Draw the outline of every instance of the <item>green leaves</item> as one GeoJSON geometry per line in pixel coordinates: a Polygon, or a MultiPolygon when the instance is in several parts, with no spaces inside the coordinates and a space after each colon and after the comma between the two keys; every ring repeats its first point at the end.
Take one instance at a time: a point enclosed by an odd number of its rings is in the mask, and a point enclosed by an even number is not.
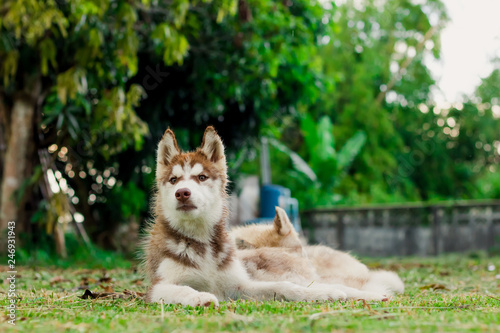
{"type": "Polygon", "coordinates": [[[135,31],[127,30],[123,36],[117,41],[117,49],[115,53],[120,65],[127,69],[127,73],[130,77],[134,76],[137,72],[138,68],[138,59],[137,54],[139,46],[139,39],[135,31]]]}
{"type": "Polygon", "coordinates": [[[351,164],[356,156],[359,154],[366,140],[366,136],[363,131],[358,131],[354,136],[350,138],[338,153],[335,148],[335,141],[333,133],[333,126],[328,116],[322,116],[316,124],[310,114],[305,114],[301,120],[301,128],[306,144],[307,151],[310,157],[310,164],[313,170],[315,170],[319,176],[319,182],[324,186],[329,186],[333,188],[338,181],[338,177],[342,175],[351,164]]]}
{"type": "Polygon", "coordinates": [[[339,151],[337,155],[337,163],[339,170],[345,172],[347,168],[351,165],[355,157],[358,156],[366,141],[366,135],[363,131],[359,131],[354,134],[354,136],[347,140],[347,141],[344,145],[339,151]]]}
{"type": "Polygon", "coordinates": [[[136,216],[140,216],[141,212],[147,210],[148,202],[146,197],[146,193],[133,182],[129,182],[123,186],[118,186],[114,188],[111,194],[111,200],[121,208],[122,216],[126,219],[136,216]]]}
{"type": "Polygon", "coordinates": [[[156,26],[151,36],[154,43],[156,44],[157,48],[162,55],[163,61],[166,65],[171,65],[175,63],[182,64],[184,57],[186,56],[189,49],[189,44],[185,36],[181,34],[175,29],[174,29],[167,23],[163,23],[156,26]]]}
{"type": "Polygon", "coordinates": [[[0,73],[3,77],[4,86],[8,86],[11,80],[15,75],[17,71],[19,56],[18,50],[13,50],[6,53],[0,52],[0,60],[3,60],[0,69],[0,73]]]}
{"type": "Polygon", "coordinates": [[[80,94],[73,96],[74,101],[69,105],[62,103],[60,99],[56,97],[56,94],[52,94],[47,97],[47,102],[44,108],[44,116],[41,124],[46,127],[50,126],[54,126],[58,131],[62,130],[63,133],[68,133],[72,139],[76,141],[82,135],[79,123],[80,119],[86,114],[89,107],[87,101],[80,94]]]}
{"type": "Polygon", "coordinates": [[[68,24],[67,20],[64,15],[59,9],[54,0],[41,1],[37,0],[6,0],[2,8],[2,24],[7,29],[14,32],[16,38],[19,40],[23,39],[28,45],[32,46],[36,45],[43,36],[53,27],[57,27],[62,35],[66,36],[66,28],[68,24]]]}
{"type": "Polygon", "coordinates": [[[49,61],[51,66],[55,69],[57,67],[56,58],[56,47],[54,43],[51,39],[47,38],[40,42],[39,46],[41,61],[41,72],[43,75],[47,75],[49,71],[49,61]]]}
{"type": "Polygon", "coordinates": [[[77,93],[86,94],[87,90],[87,85],[86,72],[84,69],[73,67],[62,73],[57,76],[57,83],[56,87],[59,100],[65,105],[68,99],[74,99],[77,93]]]}
{"type": "MultiPolygon", "coordinates": [[[[55,1],[22,0],[16,1],[10,0],[6,0],[2,5],[0,20],[0,31],[2,31],[2,47],[0,47],[0,63],[2,63],[0,72],[3,76],[4,84],[8,85],[15,76],[19,67],[20,51],[23,44],[33,49],[30,51],[40,55],[40,61],[39,66],[42,74],[47,75],[49,71],[49,62],[55,69],[57,52],[52,38],[47,36],[59,34],[65,37],[67,33],[66,29],[68,22],[63,13],[58,9],[55,1]]],[[[29,49],[23,48],[25,52],[29,49]]]]}
{"type": "Polygon", "coordinates": [[[318,178],[314,171],[303,158],[283,144],[277,140],[272,138],[268,140],[271,144],[282,152],[288,155],[291,159],[295,168],[302,173],[308,177],[311,181],[316,182],[318,178]]]}
{"type": "MultiPolygon", "coordinates": [[[[302,157],[275,139],[268,140],[272,145],[289,156],[293,163],[293,167],[302,174],[291,171],[288,172],[289,178],[308,177],[308,182],[289,183],[285,186],[291,187],[293,195],[300,200],[302,207],[312,207],[333,205],[339,202],[342,198],[337,189],[355,159],[360,153],[366,141],[366,134],[360,130],[350,137],[338,152],[335,148],[334,126],[328,116],[323,116],[316,123],[310,114],[305,114],[300,119],[300,130],[305,143],[302,151],[305,152],[302,157]]],[[[282,169],[284,165],[278,165],[273,167],[282,169]]]]}
{"type": "Polygon", "coordinates": [[[125,149],[132,144],[136,150],[141,149],[145,136],[149,134],[149,129],[147,124],[138,117],[134,110],[139,105],[140,101],[145,95],[143,88],[138,85],[132,85],[127,92],[122,87],[117,87],[108,92],[99,102],[95,108],[94,120],[95,120],[93,128],[95,132],[94,137],[107,137],[107,144],[100,148],[100,152],[107,158],[125,149]]]}

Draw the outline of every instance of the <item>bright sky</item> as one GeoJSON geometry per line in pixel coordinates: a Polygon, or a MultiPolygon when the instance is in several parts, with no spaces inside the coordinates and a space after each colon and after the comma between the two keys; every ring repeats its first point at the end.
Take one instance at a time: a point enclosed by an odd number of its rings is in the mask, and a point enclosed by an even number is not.
{"type": "Polygon", "coordinates": [[[500,57],[500,0],[443,0],[448,10],[450,21],[442,33],[442,48],[441,59],[437,62],[427,62],[436,79],[438,88],[433,93],[434,99],[438,104],[458,102],[463,94],[471,94],[479,83],[481,78],[486,76],[492,71],[491,58],[500,57]]]}

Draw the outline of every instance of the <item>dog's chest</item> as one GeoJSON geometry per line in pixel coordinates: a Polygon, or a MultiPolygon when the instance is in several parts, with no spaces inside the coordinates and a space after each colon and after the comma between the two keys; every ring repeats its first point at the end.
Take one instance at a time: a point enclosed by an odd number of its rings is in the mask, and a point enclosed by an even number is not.
{"type": "Polygon", "coordinates": [[[166,241],[165,246],[167,256],[162,261],[158,268],[157,275],[162,278],[165,282],[176,284],[189,286],[197,290],[217,293],[222,276],[225,276],[225,272],[224,265],[232,255],[228,244],[221,247],[221,251],[215,251],[210,243],[206,244],[187,240],[178,240],[170,239],[166,241]]]}
{"type": "Polygon", "coordinates": [[[233,252],[233,248],[229,242],[225,241],[217,242],[213,241],[207,242],[202,242],[189,238],[170,238],[165,241],[165,254],[181,264],[188,267],[200,268],[207,265],[214,266],[219,269],[223,268],[227,263],[231,261],[233,252]]]}
{"type": "Polygon", "coordinates": [[[208,247],[204,250],[193,248],[192,244],[181,241],[175,244],[167,244],[167,248],[170,255],[163,259],[158,268],[157,275],[161,277],[165,281],[175,284],[183,285],[187,285],[197,290],[204,291],[212,290],[214,281],[216,281],[217,267],[211,252],[208,247]]]}

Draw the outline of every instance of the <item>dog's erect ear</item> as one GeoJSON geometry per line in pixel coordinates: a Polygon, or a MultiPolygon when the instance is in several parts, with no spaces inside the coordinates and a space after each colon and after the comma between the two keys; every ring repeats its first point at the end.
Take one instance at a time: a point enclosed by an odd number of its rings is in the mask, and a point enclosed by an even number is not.
{"type": "Polygon", "coordinates": [[[277,206],[275,207],[276,213],[274,221],[274,226],[277,233],[283,236],[285,236],[291,233],[294,229],[294,228],[289,219],[285,211],[281,208],[277,206]]]}
{"type": "Polygon", "coordinates": [[[205,131],[200,149],[202,153],[208,157],[208,159],[214,163],[223,162],[225,166],[225,160],[224,147],[221,139],[215,130],[212,126],[208,126],[205,131]]]}
{"type": "Polygon", "coordinates": [[[158,146],[157,155],[157,173],[161,166],[165,166],[169,165],[172,160],[176,155],[180,154],[180,150],[177,144],[174,133],[169,129],[167,129],[164,134],[158,146]]]}

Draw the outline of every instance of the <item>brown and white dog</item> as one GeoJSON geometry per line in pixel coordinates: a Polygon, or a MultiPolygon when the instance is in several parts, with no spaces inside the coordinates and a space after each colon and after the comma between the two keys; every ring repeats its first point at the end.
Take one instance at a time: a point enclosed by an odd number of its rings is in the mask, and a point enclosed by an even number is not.
{"type": "Polygon", "coordinates": [[[217,306],[219,301],[240,298],[262,300],[283,299],[293,301],[305,301],[345,299],[348,295],[338,286],[305,287],[289,282],[276,282],[256,281],[251,279],[242,264],[235,255],[234,244],[227,234],[225,225],[228,215],[226,187],[227,183],[227,169],[223,143],[213,127],[207,127],[200,147],[193,152],[180,152],[173,132],[169,128],[164,134],[159,144],[157,152],[156,185],[156,197],[153,208],[154,212],[154,220],[150,226],[144,243],[146,272],[152,284],[147,294],[147,301],[196,306],[200,306],[213,304],[217,306]]]}
{"type": "MultiPolygon", "coordinates": [[[[382,295],[390,296],[404,291],[404,284],[396,273],[382,270],[376,271],[371,270],[365,265],[348,253],[340,251],[321,245],[308,246],[303,244],[284,210],[276,206],[276,215],[273,224],[250,225],[234,228],[230,234],[238,248],[237,255],[244,264],[248,272],[254,279],[277,280],[285,279],[289,281],[303,285],[307,285],[314,281],[316,285],[321,284],[339,284],[367,292],[359,294],[359,298],[370,299],[377,299],[376,295],[382,295]],[[370,297],[370,293],[376,293],[374,297],[370,297]]],[[[356,292],[343,289],[350,296],[355,297],[356,292]]]]}

